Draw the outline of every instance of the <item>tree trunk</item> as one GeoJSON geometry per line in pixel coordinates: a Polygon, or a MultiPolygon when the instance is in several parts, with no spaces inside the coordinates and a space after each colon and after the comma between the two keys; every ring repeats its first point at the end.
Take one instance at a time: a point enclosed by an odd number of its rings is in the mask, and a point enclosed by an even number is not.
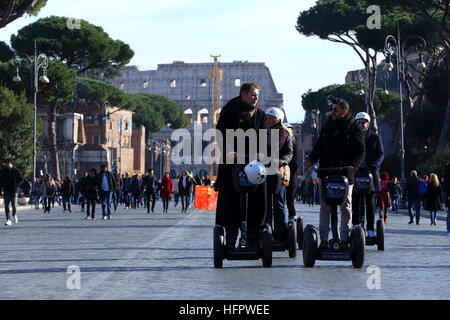
{"type": "Polygon", "coordinates": [[[57,106],[56,104],[51,104],[48,109],[48,136],[49,134],[48,146],[50,157],[49,156],[50,167],[50,171],[52,178],[60,180],[59,165],[57,150],[56,133],[57,106]]]}
{"type": "MultiPolygon", "coordinates": [[[[450,88],[449,90],[445,116],[443,125],[437,148],[437,150],[441,150],[446,147],[449,143],[450,139],[450,88]]],[[[446,49],[447,53],[447,69],[450,75],[450,49],[448,48],[446,49]]]]}

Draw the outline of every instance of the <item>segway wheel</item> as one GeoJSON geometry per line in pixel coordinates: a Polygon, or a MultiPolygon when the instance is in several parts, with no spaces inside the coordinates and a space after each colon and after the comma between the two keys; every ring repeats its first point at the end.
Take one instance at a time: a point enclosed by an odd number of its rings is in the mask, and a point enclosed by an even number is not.
{"type": "Polygon", "coordinates": [[[364,231],[361,226],[358,225],[353,228],[351,236],[351,252],[352,264],[354,268],[360,268],[362,267],[364,263],[365,243],[365,236],[364,231]]]}
{"type": "Polygon", "coordinates": [[[213,239],[214,261],[214,267],[217,268],[222,268],[223,266],[224,252],[224,230],[222,226],[214,226],[213,239]]]}
{"type": "Polygon", "coordinates": [[[318,241],[317,232],[313,225],[307,225],[304,230],[303,239],[303,258],[304,266],[308,268],[314,267],[317,256],[318,246],[318,241]]]}
{"type": "Polygon", "coordinates": [[[303,217],[299,217],[297,220],[297,237],[298,249],[301,250],[303,249],[304,228],[304,224],[303,217]]]}
{"type": "Polygon", "coordinates": [[[263,230],[261,234],[262,258],[263,267],[267,268],[272,266],[272,231],[270,225],[266,224],[265,223],[263,230]]]}
{"type": "Polygon", "coordinates": [[[288,222],[288,226],[287,247],[289,254],[289,258],[294,258],[296,257],[297,249],[297,227],[295,221],[295,220],[288,222]]]}
{"type": "Polygon", "coordinates": [[[380,219],[378,220],[377,221],[376,228],[377,232],[376,237],[377,235],[377,249],[380,250],[384,250],[384,242],[385,226],[382,220],[380,219]]]}

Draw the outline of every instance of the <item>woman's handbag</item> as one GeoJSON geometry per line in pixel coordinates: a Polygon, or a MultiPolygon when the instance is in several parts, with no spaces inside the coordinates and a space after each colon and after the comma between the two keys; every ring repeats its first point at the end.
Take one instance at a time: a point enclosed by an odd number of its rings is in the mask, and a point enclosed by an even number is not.
{"type": "Polygon", "coordinates": [[[287,165],[283,165],[283,166],[279,168],[279,169],[281,176],[281,184],[285,186],[289,186],[290,178],[290,167],[287,165]]]}

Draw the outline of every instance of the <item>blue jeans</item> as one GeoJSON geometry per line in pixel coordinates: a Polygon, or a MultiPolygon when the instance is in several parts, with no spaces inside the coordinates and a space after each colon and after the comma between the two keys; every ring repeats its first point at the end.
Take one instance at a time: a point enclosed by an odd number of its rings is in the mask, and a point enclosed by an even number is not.
{"type": "Polygon", "coordinates": [[[394,195],[392,201],[392,211],[394,212],[398,212],[399,208],[399,202],[400,196],[398,195],[394,195]]]}
{"type": "Polygon", "coordinates": [[[102,213],[104,217],[107,213],[107,215],[111,215],[112,196],[112,192],[100,190],[99,192],[99,196],[102,206],[102,213]]]}
{"type": "Polygon", "coordinates": [[[279,192],[274,195],[274,201],[273,205],[274,215],[274,237],[277,240],[283,240],[286,235],[286,225],[288,221],[288,212],[286,204],[286,187],[283,185],[281,185],[279,192]]]}
{"type": "Polygon", "coordinates": [[[415,211],[416,222],[420,220],[420,216],[421,202],[420,200],[410,200],[412,201],[408,201],[408,212],[410,217],[410,221],[413,221],[414,217],[412,211],[412,207],[414,206],[416,213],[415,211]]]}
{"type": "Polygon", "coordinates": [[[437,217],[437,211],[430,211],[430,219],[432,223],[436,221],[437,217]]]}

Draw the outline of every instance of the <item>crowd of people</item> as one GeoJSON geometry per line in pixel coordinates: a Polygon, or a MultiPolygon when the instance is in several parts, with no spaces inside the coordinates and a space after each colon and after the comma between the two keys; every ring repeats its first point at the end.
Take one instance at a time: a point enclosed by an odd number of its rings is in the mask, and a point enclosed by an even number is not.
{"type": "MultiPolygon", "coordinates": [[[[374,223],[376,215],[387,224],[389,212],[399,213],[400,201],[406,201],[411,224],[420,224],[421,209],[430,211],[430,225],[436,225],[438,212],[444,209],[444,204],[449,208],[447,218],[447,232],[450,239],[450,162],[445,169],[445,176],[440,178],[434,173],[419,177],[417,171],[412,170],[403,190],[397,178],[384,171],[380,173],[384,155],[383,143],[380,136],[369,129],[371,120],[367,113],[361,111],[353,117],[348,103],[344,99],[329,97],[330,116],[321,128],[318,138],[305,162],[305,167],[312,168],[319,163],[317,178],[313,178],[310,169],[304,180],[297,182],[296,143],[292,125],[282,123],[285,115],[281,109],[272,106],[265,111],[258,107],[259,87],[256,83],[245,83],[241,87],[239,96],[232,99],[222,108],[216,129],[222,133],[226,145],[226,131],[230,129],[247,131],[254,130],[278,135],[278,152],[275,160],[282,181],[276,189],[270,176],[255,187],[255,191],[248,194],[247,231],[248,244],[258,245],[260,230],[267,220],[273,219],[274,230],[273,234],[275,241],[284,241],[286,234],[286,225],[289,219],[296,216],[295,199],[311,206],[320,205],[320,247],[328,247],[331,207],[321,198],[323,177],[319,173],[321,168],[344,168],[349,187],[346,198],[340,206],[341,216],[340,242],[343,249],[348,248],[351,225],[366,225],[367,237],[375,237],[374,223]],[[362,192],[360,176],[369,176],[369,186],[362,192]]],[[[55,182],[50,175],[36,181],[33,186],[26,182],[10,160],[5,160],[5,166],[0,173],[0,187],[4,193],[6,226],[18,221],[15,205],[16,190],[21,185],[24,193],[30,193],[36,208],[42,204],[44,213],[50,213],[55,203],[62,203],[63,210],[71,212],[71,204],[79,204],[87,219],[95,219],[96,204],[101,204],[102,219],[111,219],[111,212],[116,211],[119,205],[123,205],[125,210],[146,207],[147,213],[154,212],[155,202],[161,200],[163,204],[163,213],[168,213],[169,202],[173,199],[177,208],[181,197],[181,212],[186,213],[194,198],[195,185],[211,185],[211,180],[194,176],[185,169],[173,181],[167,171],[159,181],[151,168],[143,175],[126,173],[122,175],[110,172],[106,165],[102,165],[99,172],[93,167],[81,179],[74,181],[69,177],[55,182]],[[8,209],[12,204],[12,218],[8,209]]],[[[226,245],[234,248],[241,223],[239,193],[235,188],[234,167],[229,161],[239,157],[237,148],[233,150],[222,153],[223,162],[219,164],[217,179],[213,187],[218,193],[216,224],[226,227],[226,245]]],[[[246,140],[246,164],[250,161],[249,145],[246,140]]],[[[265,157],[259,150],[259,142],[257,159],[265,157]]]]}
{"type": "Polygon", "coordinates": [[[102,220],[111,219],[111,213],[117,211],[120,205],[125,210],[143,208],[149,213],[155,212],[155,202],[162,201],[162,213],[168,213],[169,202],[173,200],[174,205],[177,209],[181,198],[181,212],[185,213],[191,207],[195,197],[195,185],[211,186],[211,180],[204,176],[194,175],[185,169],[174,179],[170,179],[170,173],[166,172],[162,180],[157,178],[154,174],[154,169],[149,169],[144,175],[126,173],[122,175],[113,173],[108,170],[107,165],[101,165],[99,171],[93,168],[86,172],[80,179],[74,180],[70,177],[66,176],[62,181],[56,180],[49,174],[37,178],[34,184],[24,178],[21,174],[13,165],[12,160],[8,159],[3,161],[4,167],[0,172],[0,192],[4,199],[6,219],[5,225],[10,226],[14,223],[18,223],[16,204],[17,197],[27,197],[36,210],[42,209],[43,213],[50,214],[55,205],[62,206],[62,212],[72,212],[72,206],[77,205],[81,206],[81,211],[86,213],[85,220],[95,220],[95,216],[97,205],[101,205],[102,220]]]}

